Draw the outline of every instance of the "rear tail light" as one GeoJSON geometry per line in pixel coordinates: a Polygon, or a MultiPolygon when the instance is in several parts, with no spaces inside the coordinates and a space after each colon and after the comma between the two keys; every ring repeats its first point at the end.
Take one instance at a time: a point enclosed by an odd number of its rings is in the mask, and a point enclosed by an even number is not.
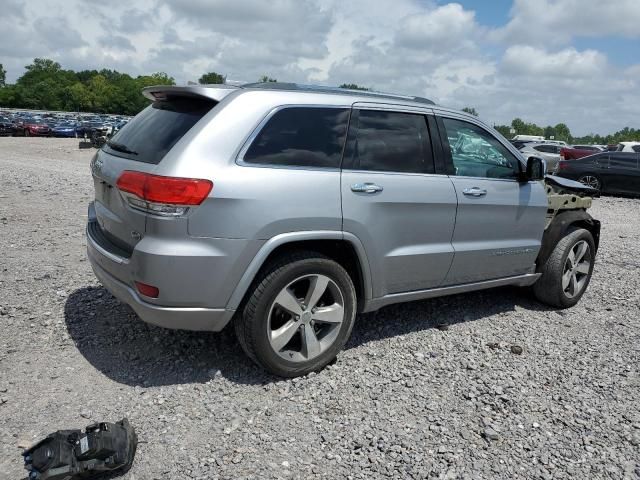
{"type": "Polygon", "coordinates": [[[145,296],[152,298],[158,298],[159,294],[159,290],[157,287],[140,282],[136,281],[135,285],[139,293],[145,296]]]}
{"type": "Polygon", "coordinates": [[[200,205],[206,199],[213,188],[213,183],[209,180],[201,179],[170,177],[149,174],[147,173],[127,170],[122,173],[117,181],[117,186],[120,191],[126,194],[129,203],[132,208],[163,216],[178,216],[186,213],[188,207],[200,205]]]}
{"type": "Polygon", "coordinates": [[[559,171],[567,169],[569,166],[567,162],[563,160],[562,160],[558,162],[556,170],[559,171]]]}

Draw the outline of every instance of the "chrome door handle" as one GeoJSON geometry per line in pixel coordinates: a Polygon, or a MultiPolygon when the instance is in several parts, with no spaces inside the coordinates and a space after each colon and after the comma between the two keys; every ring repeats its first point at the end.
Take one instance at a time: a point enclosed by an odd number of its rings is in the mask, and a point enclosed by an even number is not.
{"type": "Polygon", "coordinates": [[[478,197],[479,197],[483,196],[487,194],[487,190],[476,187],[471,187],[473,188],[467,188],[463,190],[463,194],[467,196],[478,197]]]}
{"type": "Polygon", "coordinates": [[[371,194],[376,193],[383,191],[383,187],[372,183],[359,183],[351,185],[351,190],[354,192],[371,194]]]}

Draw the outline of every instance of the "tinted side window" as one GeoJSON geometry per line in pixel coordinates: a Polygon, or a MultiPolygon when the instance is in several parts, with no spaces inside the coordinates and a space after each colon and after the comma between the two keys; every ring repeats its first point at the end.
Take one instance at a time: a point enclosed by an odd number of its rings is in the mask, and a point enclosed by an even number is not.
{"type": "Polygon", "coordinates": [[[464,121],[447,118],[442,118],[445,128],[456,176],[461,176],[508,179],[516,179],[520,171],[519,160],[510,152],[492,135],[480,127],[464,121]]]}
{"type": "Polygon", "coordinates": [[[348,169],[378,171],[388,171],[406,173],[434,173],[434,167],[430,138],[425,115],[383,111],[354,110],[349,135],[348,147],[342,168],[348,169]]]}
{"type": "Polygon", "coordinates": [[[244,156],[243,160],[248,163],[267,165],[339,168],[341,156],[345,139],[349,113],[349,109],[336,108],[290,107],[276,112],[269,120],[250,146],[244,156]]]}
{"type": "Polygon", "coordinates": [[[633,151],[638,152],[640,152],[640,145],[635,145],[632,147],[633,151]]]}

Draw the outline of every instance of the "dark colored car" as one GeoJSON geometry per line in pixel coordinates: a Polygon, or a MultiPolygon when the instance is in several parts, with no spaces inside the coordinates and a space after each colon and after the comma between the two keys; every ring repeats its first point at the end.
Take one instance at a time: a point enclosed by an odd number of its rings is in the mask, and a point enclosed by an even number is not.
{"type": "Polygon", "coordinates": [[[24,128],[25,120],[22,118],[18,117],[14,117],[11,121],[13,125],[13,130],[14,130],[13,134],[16,136],[23,136],[24,134],[24,128]]]}
{"type": "Polygon", "coordinates": [[[14,124],[12,122],[9,118],[3,116],[1,117],[0,118],[0,136],[10,136],[14,134],[15,130],[14,124]]]}
{"type": "Polygon", "coordinates": [[[603,152],[571,161],[559,161],[555,175],[566,178],[576,180],[595,189],[599,190],[603,193],[634,195],[640,195],[640,153],[630,152],[603,152]]]}
{"type": "Polygon", "coordinates": [[[76,127],[76,123],[67,122],[69,123],[60,123],[51,129],[53,137],[64,137],[73,138],[77,136],[76,127]]]}
{"type": "Polygon", "coordinates": [[[42,120],[38,119],[33,119],[25,121],[24,128],[24,136],[51,136],[51,129],[47,123],[42,120]]]}
{"type": "Polygon", "coordinates": [[[77,124],[76,131],[79,137],[91,138],[92,134],[96,131],[105,132],[109,128],[101,122],[97,121],[84,121],[77,124]]]}

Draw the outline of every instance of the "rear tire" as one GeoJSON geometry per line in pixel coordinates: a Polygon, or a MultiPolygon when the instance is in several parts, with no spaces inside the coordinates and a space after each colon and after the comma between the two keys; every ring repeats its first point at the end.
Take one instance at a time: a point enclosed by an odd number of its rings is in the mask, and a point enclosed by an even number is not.
{"type": "Polygon", "coordinates": [[[559,308],[567,308],[576,305],[587,288],[593,272],[595,256],[595,243],[590,232],[581,228],[571,228],[558,243],[544,265],[540,270],[542,274],[533,287],[533,291],[536,298],[547,305],[559,308]]]}
{"type": "Polygon", "coordinates": [[[280,257],[265,267],[255,282],[243,309],[234,321],[236,335],[245,353],[257,364],[273,374],[284,377],[301,376],[321,369],[331,362],[343,348],[351,333],[355,319],[356,309],[356,292],[350,276],[342,266],[330,258],[315,252],[296,252],[280,257]]]}

